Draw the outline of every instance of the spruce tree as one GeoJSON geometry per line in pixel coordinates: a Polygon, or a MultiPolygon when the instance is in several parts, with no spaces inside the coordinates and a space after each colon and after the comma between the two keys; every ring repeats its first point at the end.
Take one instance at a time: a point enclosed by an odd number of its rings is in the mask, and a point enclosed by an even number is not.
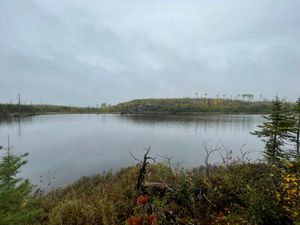
{"type": "Polygon", "coordinates": [[[0,147],[1,151],[5,150],[4,151],[0,160],[0,225],[8,225],[33,224],[35,218],[40,214],[40,210],[33,209],[33,200],[30,196],[31,188],[30,182],[26,179],[18,178],[17,175],[19,173],[20,169],[27,162],[23,159],[28,155],[26,154],[13,154],[10,145],[6,148],[0,147]]]}
{"type": "Polygon", "coordinates": [[[272,102],[272,106],[270,114],[264,117],[265,120],[262,125],[257,126],[261,129],[250,134],[255,135],[260,138],[265,142],[264,156],[269,163],[278,163],[281,159],[287,155],[284,149],[285,142],[290,139],[290,135],[291,129],[294,123],[294,121],[287,109],[284,105],[282,101],[276,96],[275,100],[272,102]]]}

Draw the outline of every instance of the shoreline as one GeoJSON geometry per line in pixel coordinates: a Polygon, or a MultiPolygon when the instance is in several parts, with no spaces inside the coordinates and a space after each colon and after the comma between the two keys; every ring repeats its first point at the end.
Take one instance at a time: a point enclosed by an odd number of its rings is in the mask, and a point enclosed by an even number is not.
{"type": "Polygon", "coordinates": [[[158,112],[136,113],[132,113],[112,112],[44,112],[40,113],[12,113],[5,115],[0,114],[0,119],[18,118],[34,116],[45,115],[59,115],[68,114],[72,115],[83,114],[91,114],[98,115],[102,114],[105,115],[110,114],[114,115],[127,116],[134,116],[138,117],[141,116],[141,117],[145,116],[145,117],[149,116],[158,117],[186,117],[184,116],[191,117],[195,117],[205,115],[205,116],[210,115],[263,115],[268,113],[266,112],[259,112],[255,113],[245,112],[182,112],[170,113],[158,112]]]}
{"type": "Polygon", "coordinates": [[[102,114],[106,114],[108,113],[91,112],[45,112],[41,113],[11,113],[7,115],[1,115],[0,113],[0,119],[13,118],[29,117],[31,116],[48,115],[55,115],[72,114],[102,114]]]}

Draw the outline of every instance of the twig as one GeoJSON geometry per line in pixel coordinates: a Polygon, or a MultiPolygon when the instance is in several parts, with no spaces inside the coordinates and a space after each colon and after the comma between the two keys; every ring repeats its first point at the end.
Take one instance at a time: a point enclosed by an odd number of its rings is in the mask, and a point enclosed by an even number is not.
{"type": "Polygon", "coordinates": [[[168,165],[169,169],[172,170],[171,160],[172,160],[174,156],[168,157],[170,156],[165,156],[157,154],[157,156],[158,156],[166,160],[168,165]]]}
{"type": "Polygon", "coordinates": [[[202,194],[204,197],[212,206],[216,207],[216,205],[211,202],[204,193],[202,194]]]}
{"type": "Polygon", "coordinates": [[[142,160],[140,160],[134,156],[134,155],[131,151],[129,152],[132,157],[132,158],[140,163],[142,163],[142,160]]]}
{"type": "Polygon", "coordinates": [[[169,191],[173,191],[174,190],[170,188],[162,178],[159,179],[162,181],[162,182],[166,187],[169,191]]]}
{"type": "Polygon", "coordinates": [[[209,162],[209,158],[211,155],[213,153],[220,150],[219,143],[220,145],[220,140],[213,149],[210,145],[210,148],[205,140],[202,145],[203,145],[203,147],[206,152],[206,156],[204,162],[205,160],[206,172],[208,175],[209,173],[210,166],[209,162]]]}

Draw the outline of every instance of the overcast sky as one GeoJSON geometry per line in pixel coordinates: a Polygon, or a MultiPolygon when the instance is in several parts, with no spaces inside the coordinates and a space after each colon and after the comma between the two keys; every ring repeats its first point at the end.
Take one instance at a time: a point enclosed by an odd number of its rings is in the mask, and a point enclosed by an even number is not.
{"type": "Polygon", "coordinates": [[[95,105],[102,102],[115,103],[137,98],[168,97],[194,97],[197,91],[201,97],[206,93],[212,97],[225,94],[229,96],[250,92],[256,96],[262,95],[270,98],[277,94],[293,102],[300,94],[300,0],[194,0],[138,0],[134,1],[126,0],[114,1],[88,0],[0,0],[0,102],[16,102],[19,91],[24,102],[81,105],[95,105]]]}

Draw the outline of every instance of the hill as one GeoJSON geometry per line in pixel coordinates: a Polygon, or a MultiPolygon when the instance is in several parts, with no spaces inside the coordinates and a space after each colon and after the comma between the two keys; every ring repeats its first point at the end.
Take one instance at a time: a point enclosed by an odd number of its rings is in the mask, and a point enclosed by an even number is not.
{"type": "Polygon", "coordinates": [[[161,98],[159,99],[138,99],[103,108],[102,109],[103,112],[118,112],[124,114],[130,113],[137,114],[159,113],[172,114],[199,113],[248,113],[261,114],[269,112],[271,107],[271,103],[266,101],[246,101],[236,100],[204,98],[161,98]]]}

